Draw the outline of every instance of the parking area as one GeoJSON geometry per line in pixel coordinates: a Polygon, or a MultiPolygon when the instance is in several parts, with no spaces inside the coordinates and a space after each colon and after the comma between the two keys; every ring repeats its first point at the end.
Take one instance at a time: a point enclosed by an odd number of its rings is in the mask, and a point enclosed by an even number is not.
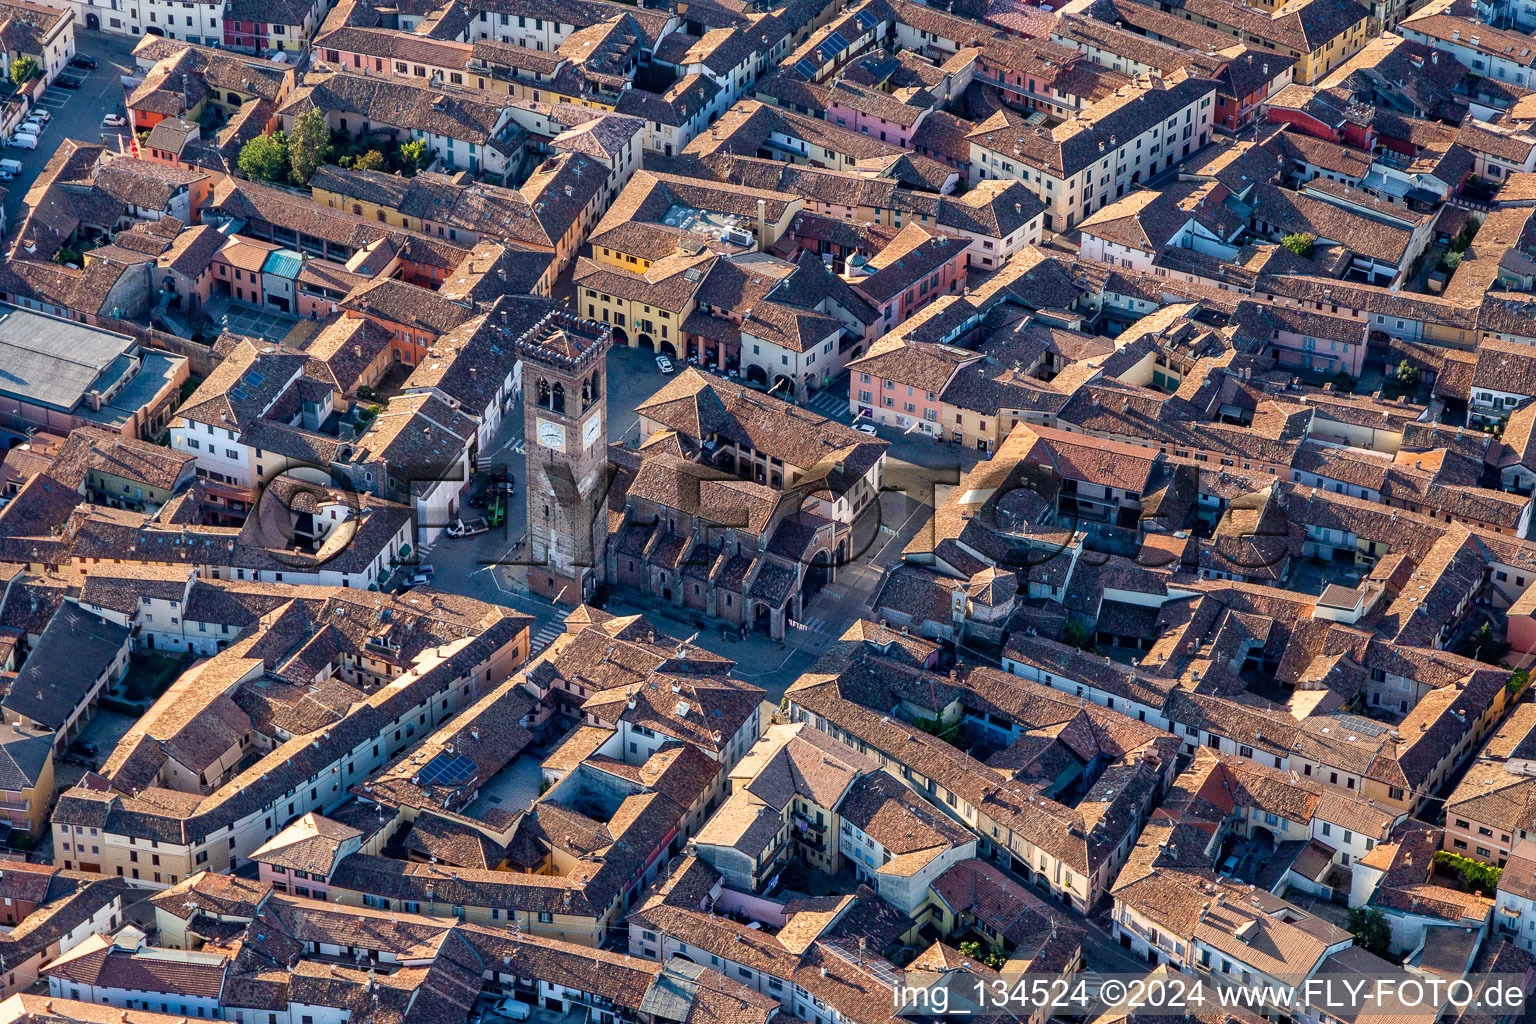
{"type": "Polygon", "coordinates": [[[496,1012],[495,1007],[501,997],[484,997],[477,1004],[470,1019],[485,1024],[502,1024],[507,1021],[520,1020],[522,1024],[584,1024],[589,1018],[585,1008],[579,1004],[573,1004],[569,1012],[539,1004],[535,1001],[522,1000],[531,1012],[528,1016],[516,1018],[496,1012]]]}
{"type": "Polygon", "coordinates": [[[76,90],[70,90],[56,84],[45,90],[39,99],[37,105],[46,108],[52,113],[62,109],[74,94],[76,90]]]}
{"type": "Polygon", "coordinates": [[[79,736],[76,742],[95,745],[95,754],[88,757],[81,755],[79,750],[72,745],[65,755],[56,759],[55,770],[55,785],[61,791],[76,784],[87,770],[103,763],[137,721],[131,716],[98,708],[79,736]],[[87,760],[95,761],[92,765],[85,764],[87,760]]]}
{"type": "Polygon", "coordinates": [[[1276,844],[1272,833],[1263,828],[1256,828],[1251,837],[1239,841],[1231,850],[1228,857],[1221,865],[1223,873],[1228,873],[1235,881],[1246,882],[1256,879],[1276,853],[1276,844]]]}
{"type": "Polygon", "coordinates": [[[81,81],[80,89],[69,90],[54,86],[44,92],[38,105],[53,115],[35,150],[5,149],[2,155],[22,163],[22,171],[14,180],[5,183],[4,210],[8,229],[14,230],[24,213],[23,202],[27,190],[64,139],[116,145],[117,130],[103,131],[101,121],[106,114],[123,112],[122,76],[136,71],[131,53],[136,40],[78,28],[74,31],[76,52],[88,54],[97,60],[98,66],[92,70],[69,69],[66,74],[81,81]]]}

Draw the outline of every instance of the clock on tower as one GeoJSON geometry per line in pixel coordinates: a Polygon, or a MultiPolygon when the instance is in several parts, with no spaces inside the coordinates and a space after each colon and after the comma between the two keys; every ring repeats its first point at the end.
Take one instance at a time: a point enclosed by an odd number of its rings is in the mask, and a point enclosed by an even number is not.
{"type": "Polygon", "coordinates": [[[612,339],[607,326],[552,309],[510,341],[521,358],[527,456],[525,495],[529,546],[527,577],[530,590],[567,605],[585,601],[602,577],[607,535],[607,456],[604,373],[612,339]]]}

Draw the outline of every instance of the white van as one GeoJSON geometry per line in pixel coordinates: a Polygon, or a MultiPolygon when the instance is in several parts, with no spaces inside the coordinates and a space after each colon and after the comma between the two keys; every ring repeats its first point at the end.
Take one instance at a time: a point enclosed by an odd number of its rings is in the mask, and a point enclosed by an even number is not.
{"type": "Polygon", "coordinates": [[[492,1013],[516,1021],[525,1021],[531,1016],[531,1007],[527,1004],[512,998],[503,998],[493,1006],[492,1013]]]}
{"type": "Polygon", "coordinates": [[[18,133],[11,138],[6,144],[8,148],[14,148],[36,150],[38,140],[36,135],[18,133]]]}
{"type": "Polygon", "coordinates": [[[23,168],[21,162],[13,159],[5,158],[7,159],[0,159],[0,171],[8,172],[13,175],[20,174],[23,168]]]}

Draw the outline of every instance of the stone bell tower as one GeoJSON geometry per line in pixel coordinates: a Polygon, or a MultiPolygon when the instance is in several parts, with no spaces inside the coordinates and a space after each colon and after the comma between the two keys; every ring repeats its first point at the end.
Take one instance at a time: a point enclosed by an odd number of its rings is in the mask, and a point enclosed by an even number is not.
{"type": "Polygon", "coordinates": [[[613,342],[608,326],[553,309],[511,342],[521,358],[527,456],[525,494],[529,544],[527,578],[530,591],[571,606],[587,600],[603,577],[607,534],[607,433],[605,383],[606,356],[613,342]]]}

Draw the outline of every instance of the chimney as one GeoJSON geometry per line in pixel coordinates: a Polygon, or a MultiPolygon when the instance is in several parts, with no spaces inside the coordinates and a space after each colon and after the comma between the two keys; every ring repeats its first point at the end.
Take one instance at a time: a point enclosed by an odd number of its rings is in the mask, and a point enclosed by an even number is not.
{"type": "Polygon", "coordinates": [[[759,229],[759,236],[766,245],[767,235],[766,201],[763,199],[757,199],[757,217],[759,229]]]}

